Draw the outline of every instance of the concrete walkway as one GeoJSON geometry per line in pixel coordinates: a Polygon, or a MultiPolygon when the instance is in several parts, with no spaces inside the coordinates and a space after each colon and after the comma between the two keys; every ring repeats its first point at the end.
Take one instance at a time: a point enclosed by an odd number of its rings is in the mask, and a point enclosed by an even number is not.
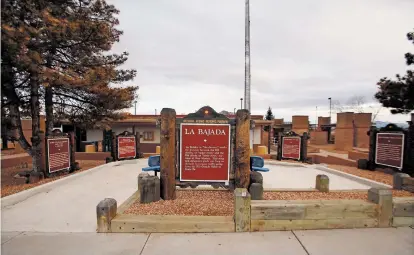
{"type": "Polygon", "coordinates": [[[105,197],[114,197],[121,205],[137,188],[137,175],[147,163],[147,159],[136,160],[111,163],[6,197],[2,199],[1,243],[1,254],[28,254],[32,255],[79,254],[141,254],[146,255],[163,254],[199,255],[210,254],[293,254],[298,255],[305,254],[333,254],[338,255],[345,254],[360,255],[373,254],[380,255],[384,254],[412,255],[414,250],[414,229],[408,228],[333,230],[293,231],[243,233],[198,234],[95,234],[96,222],[96,204],[105,197]]]}
{"type": "Polygon", "coordinates": [[[350,254],[355,255],[412,255],[414,250],[414,228],[388,228],[386,229],[361,229],[290,231],[244,233],[196,234],[113,234],[79,233],[49,233],[15,232],[2,233],[2,241],[1,254],[6,255],[49,255],[59,254],[63,255],[122,254],[162,255],[169,254],[191,255],[232,254],[242,255],[247,254],[258,255],[274,254],[293,255],[346,255],[350,254]]]}
{"type": "Polygon", "coordinates": [[[107,197],[115,198],[120,205],[123,202],[137,190],[137,176],[143,166],[147,165],[147,159],[125,161],[115,162],[108,164],[45,184],[1,199],[2,205],[2,231],[24,231],[47,232],[96,232],[96,205],[103,199],[107,197]]]}

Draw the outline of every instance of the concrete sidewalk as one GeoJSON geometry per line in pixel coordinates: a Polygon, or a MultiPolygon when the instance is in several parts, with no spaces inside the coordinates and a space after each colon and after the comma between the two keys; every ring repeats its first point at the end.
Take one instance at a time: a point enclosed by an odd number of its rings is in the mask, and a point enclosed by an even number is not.
{"type": "Polygon", "coordinates": [[[96,232],[96,205],[103,199],[107,197],[115,198],[120,205],[123,202],[137,190],[137,177],[142,167],[147,166],[147,159],[139,159],[109,163],[87,171],[82,172],[36,187],[1,199],[2,205],[2,224],[1,229],[8,232],[13,231],[54,232],[96,232]]]}
{"type": "Polygon", "coordinates": [[[64,255],[81,254],[89,255],[96,254],[122,254],[163,255],[167,254],[194,255],[248,254],[259,255],[273,254],[294,255],[343,255],[347,254],[356,255],[390,255],[394,254],[403,255],[413,255],[414,247],[414,228],[388,228],[386,229],[356,229],[334,230],[289,231],[271,232],[203,234],[108,234],[84,233],[44,233],[22,232],[8,232],[2,233],[2,245],[1,250],[4,255],[24,254],[37,255],[60,254],[64,255]]]}

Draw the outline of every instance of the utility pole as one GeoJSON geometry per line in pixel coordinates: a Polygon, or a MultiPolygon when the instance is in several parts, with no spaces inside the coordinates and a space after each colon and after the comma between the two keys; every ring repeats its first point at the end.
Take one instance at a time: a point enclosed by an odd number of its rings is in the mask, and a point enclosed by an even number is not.
{"type": "Polygon", "coordinates": [[[251,109],[251,102],[250,93],[251,87],[250,58],[250,23],[249,0],[246,0],[245,3],[245,86],[244,90],[245,108],[243,109],[247,109],[250,113],[251,109]]]}
{"type": "MultiPolygon", "coordinates": [[[[331,119],[331,100],[332,102],[331,97],[328,98],[329,102],[329,113],[330,119],[331,119]]],[[[333,120],[331,120],[329,120],[331,121],[333,120]]]]}
{"type": "Polygon", "coordinates": [[[243,109],[243,98],[240,98],[241,104],[240,110],[241,109],[243,109]]]}
{"type": "Polygon", "coordinates": [[[137,113],[136,109],[137,110],[136,108],[137,102],[136,100],[134,101],[135,107],[135,111],[134,115],[138,114],[137,113]]]}
{"type": "Polygon", "coordinates": [[[315,122],[317,128],[318,125],[318,106],[316,106],[316,117],[315,122]]]}

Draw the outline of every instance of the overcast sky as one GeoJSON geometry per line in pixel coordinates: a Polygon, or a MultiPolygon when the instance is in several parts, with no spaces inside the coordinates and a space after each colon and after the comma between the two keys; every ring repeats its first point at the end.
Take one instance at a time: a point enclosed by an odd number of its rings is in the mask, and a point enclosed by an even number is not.
{"type": "MultiPolygon", "coordinates": [[[[353,95],[364,96],[367,103],[374,103],[373,96],[377,88],[376,83],[381,77],[404,73],[406,69],[404,54],[414,49],[405,36],[414,27],[414,0],[408,0],[283,0],[251,0],[251,102],[252,114],[265,114],[267,107],[271,106],[276,117],[290,120],[292,115],[309,115],[312,123],[315,119],[317,106],[319,115],[329,115],[329,96],[345,104],[353,95]]],[[[232,111],[240,106],[240,99],[244,94],[244,0],[110,0],[120,11],[120,27],[125,33],[113,50],[119,52],[126,50],[131,54],[125,68],[135,68],[139,73],[134,81],[140,88],[137,112],[143,114],[158,112],[164,107],[175,108],[178,114],[191,112],[207,104],[218,111],[225,110],[232,111]]],[[[385,108],[379,115],[378,120],[405,121],[410,117],[406,115],[391,116],[385,108]]],[[[366,107],[367,111],[373,108],[366,107]]]]}

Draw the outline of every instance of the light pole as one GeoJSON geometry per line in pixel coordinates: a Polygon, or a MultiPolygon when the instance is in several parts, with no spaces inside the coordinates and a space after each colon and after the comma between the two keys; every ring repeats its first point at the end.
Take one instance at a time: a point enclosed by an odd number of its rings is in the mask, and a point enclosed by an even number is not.
{"type": "Polygon", "coordinates": [[[316,106],[316,117],[315,122],[317,128],[318,125],[318,115],[317,110],[318,112],[318,106],[316,106]]]}
{"type": "Polygon", "coordinates": [[[331,97],[328,98],[329,102],[329,116],[331,120],[331,106],[332,106],[331,102],[331,100],[332,102],[331,97]]]}
{"type": "Polygon", "coordinates": [[[241,109],[243,109],[243,105],[242,107],[243,102],[243,98],[240,98],[241,104],[240,110],[241,109]]]}
{"type": "Polygon", "coordinates": [[[136,111],[136,107],[137,101],[136,100],[134,101],[135,107],[135,114],[134,115],[138,114],[137,113],[136,111]]]}

